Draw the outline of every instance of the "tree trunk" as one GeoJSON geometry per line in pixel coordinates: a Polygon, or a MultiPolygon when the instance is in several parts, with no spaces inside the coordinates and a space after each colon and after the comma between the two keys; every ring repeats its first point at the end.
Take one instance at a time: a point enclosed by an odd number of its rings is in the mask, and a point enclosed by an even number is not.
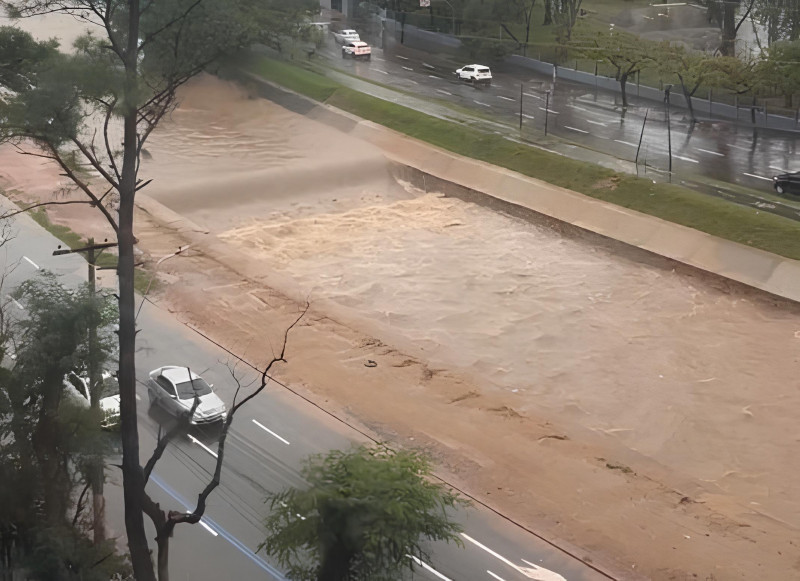
{"type": "Polygon", "coordinates": [[[158,577],[158,581],[169,581],[169,535],[162,535],[160,532],[157,538],[158,554],[157,559],[158,577]]]}
{"type": "Polygon", "coordinates": [[[720,47],[720,53],[724,56],[735,57],[735,41],[737,33],[736,26],[736,12],[740,2],[738,1],[728,1],[723,4],[722,25],[722,43],[720,47]]]}
{"type": "Polygon", "coordinates": [[[145,530],[143,510],[144,476],[139,456],[135,369],[135,338],[134,251],[133,216],[136,185],[138,143],[136,106],[139,28],[139,0],[128,0],[128,34],[125,58],[125,95],[123,157],[119,192],[118,265],[120,325],[119,332],[119,378],[121,421],[121,436],[123,452],[122,466],[126,532],[134,576],[137,581],[156,581],[145,530]]]}
{"type": "Polygon", "coordinates": [[[622,101],[622,105],[623,109],[626,109],[628,105],[627,98],[627,82],[629,74],[628,72],[622,72],[619,81],[620,82],[622,101]]]}
{"type": "Polygon", "coordinates": [[[547,26],[552,24],[553,20],[552,15],[552,0],[545,0],[544,7],[544,14],[543,25],[547,26]]]}
{"type": "Polygon", "coordinates": [[[344,581],[348,578],[352,554],[337,543],[327,549],[323,556],[318,577],[318,581],[344,581]]]}
{"type": "Polygon", "coordinates": [[[686,101],[691,123],[693,126],[696,122],[691,95],[688,90],[682,77],[679,74],[678,77],[681,83],[682,92],[686,101]]]}
{"type": "Polygon", "coordinates": [[[106,541],[105,513],[104,484],[104,465],[101,457],[90,466],[90,474],[92,489],[93,511],[93,541],[96,546],[106,541]]]}

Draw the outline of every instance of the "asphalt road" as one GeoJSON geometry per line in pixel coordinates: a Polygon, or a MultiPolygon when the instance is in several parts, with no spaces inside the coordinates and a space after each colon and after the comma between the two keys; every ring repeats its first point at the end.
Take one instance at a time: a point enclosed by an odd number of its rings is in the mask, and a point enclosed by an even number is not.
{"type": "MultiPolygon", "coordinates": [[[[221,486],[211,496],[201,525],[179,527],[170,547],[173,579],[283,579],[279,570],[264,557],[253,552],[265,536],[260,524],[268,509],[262,501],[267,492],[304,484],[298,472],[305,456],[348,447],[353,443],[366,441],[361,434],[275,383],[238,412],[228,439],[221,486]]],[[[504,518],[478,505],[455,515],[465,525],[464,548],[439,543],[431,547],[432,562],[418,568],[414,578],[463,580],[494,579],[509,581],[531,579],[557,580],[536,567],[543,567],[572,581],[609,579],[586,564],[554,548],[504,518]]],[[[149,410],[144,382],[149,370],[167,364],[187,365],[215,386],[217,393],[230,405],[236,387],[229,369],[233,368],[244,387],[255,379],[255,372],[154,305],[146,302],[141,312],[137,359],[140,439],[143,463],[154,447],[160,424],[168,425],[171,419],[158,409],[149,410]]],[[[194,429],[170,444],[155,470],[147,489],[163,505],[177,510],[190,506],[211,476],[215,463],[215,429],[194,429]]],[[[9,294],[16,285],[46,269],[63,276],[65,284],[76,284],[85,280],[87,265],[79,255],[51,256],[59,242],[24,215],[14,221],[14,234],[2,248],[8,275],[1,295],[11,311],[23,317],[25,308],[12,300],[9,294]]],[[[111,467],[106,489],[110,530],[123,534],[120,475],[111,467]]]]}
{"type": "MultiPolygon", "coordinates": [[[[529,70],[508,65],[494,67],[492,87],[475,87],[455,79],[453,70],[467,63],[453,61],[448,55],[431,55],[395,44],[385,51],[374,47],[372,61],[343,60],[331,34],[320,54],[329,59],[332,66],[357,76],[433,100],[446,102],[514,127],[518,127],[522,99],[523,133],[532,129],[542,133],[546,116],[548,132],[590,149],[630,161],[634,161],[644,125],[644,133],[639,159],[652,172],[665,172],[669,167],[669,142],[664,104],[636,99],[636,87],[629,89],[630,104],[623,117],[619,94],[536,74],[529,70]]],[[[772,193],[771,179],[774,174],[800,170],[800,159],[797,155],[800,133],[781,132],[759,127],[755,129],[709,118],[691,127],[686,110],[674,106],[669,109],[673,172],[682,179],[691,180],[699,176],[750,187],[772,193]]]]}

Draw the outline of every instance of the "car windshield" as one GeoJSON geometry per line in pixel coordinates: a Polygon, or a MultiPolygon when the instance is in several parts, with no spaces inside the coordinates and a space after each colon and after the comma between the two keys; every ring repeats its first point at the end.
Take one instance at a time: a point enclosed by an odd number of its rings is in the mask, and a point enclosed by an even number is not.
{"type": "Polygon", "coordinates": [[[202,378],[198,378],[191,381],[187,381],[179,383],[176,386],[178,397],[181,399],[193,399],[195,395],[200,396],[206,395],[212,392],[211,388],[202,378]]]}

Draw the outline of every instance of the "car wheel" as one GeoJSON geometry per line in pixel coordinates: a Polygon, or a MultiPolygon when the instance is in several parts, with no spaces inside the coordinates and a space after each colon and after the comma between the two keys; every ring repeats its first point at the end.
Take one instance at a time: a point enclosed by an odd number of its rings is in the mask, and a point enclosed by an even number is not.
{"type": "Polygon", "coordinates": [[[775,184],[775,189],[778,194],[784,194],[785,192],[785,190],[782,185],[778,184],[775,184]]]}

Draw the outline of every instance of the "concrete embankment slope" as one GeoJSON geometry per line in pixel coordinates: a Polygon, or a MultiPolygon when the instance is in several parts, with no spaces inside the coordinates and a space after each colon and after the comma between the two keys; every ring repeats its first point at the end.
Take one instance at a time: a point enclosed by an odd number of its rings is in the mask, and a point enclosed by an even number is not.
{"type": "Polygon", "coordinates": [[[529,211],[676,261],[701,270],[795,301],[800,301],[800,262],[734,242],[546,183],[503,168],[454,154],[327,105],[323,105],[253,75],[249,75],[261,94],[285,107],[349,134],[363,139],[382,150],[389,159],[408,169],[401,177],[422,189],[469,198],[473,201],[492,204],[496,201],[529,211]]]}
{"type": "MultiPolygon", "coordinates": [[[[443,183],[434,183],[423,174],[502,201],[604,236],[794,301],[800,301],[800,262],[720,238],[651,216],[598,200],[495,166],[447,152],[362,119],[356,123],[351,132],[382,149],[391,160],[419,171],[417,177],[410,173],[407,177],[416,185],[428,189],[441,189],[447,193],[443,183]]],[[[349,115],[336,110],[335,115],[349,115]]]]}

